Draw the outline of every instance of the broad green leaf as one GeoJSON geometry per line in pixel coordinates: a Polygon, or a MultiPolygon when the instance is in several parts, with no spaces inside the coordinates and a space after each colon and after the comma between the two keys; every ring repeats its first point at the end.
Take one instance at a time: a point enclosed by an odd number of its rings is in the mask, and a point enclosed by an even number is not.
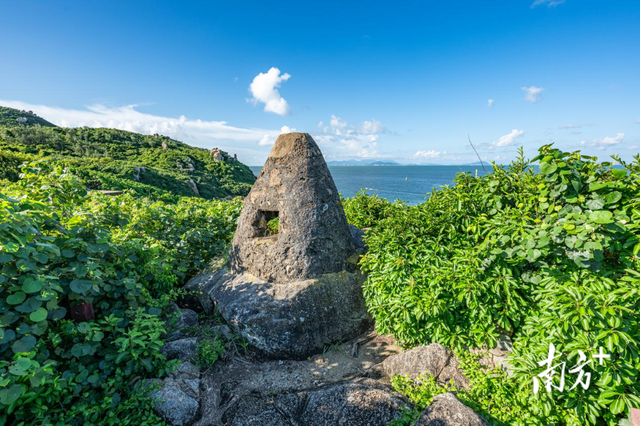
{"type": "Polygon", "coordinates": [[[38,308],[36,311],[31,313],[29,317],[31,321],[36,322],[44,321],[47,317],[48,313],[46,309],[42,308],[38,308]]]}
{"type": "Polygon", "coordinates": [[[70,283],[70,287],[73,292],[77,293],[82,294],[86,292],[92,288],[93,282],[89,280],[75,279],[70,283]]]}
{"type": "Polygon", "coordinates": [[[541,162],[539,166],[540,172],[543,174],[548,175],[553,173],[557,170],[557,166],[555,163],[541,162]]]}

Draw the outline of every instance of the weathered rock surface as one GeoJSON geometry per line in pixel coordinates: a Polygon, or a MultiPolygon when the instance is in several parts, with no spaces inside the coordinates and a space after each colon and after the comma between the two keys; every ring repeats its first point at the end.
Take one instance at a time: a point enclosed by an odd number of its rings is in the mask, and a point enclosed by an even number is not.
{"type": "Polygon", "coordinates": [[[400,415],[401,409],[407,405],[407,401],[387,388],[371,381],[365,381],[358,383],[345,383],[312,390],[269,397],[244,396],[223,416],[223,424],[238,426],[252,425],[289,426],[293,424],[303,426],[342,425],[383,426],[400,415]]]}
{"type": "Polygon", "coordinates": [[[349,225],[349,229],[356,249],[359,254],[363,254],[367,251],[367,247],[364,242],[364,238],[365,234],[364,232],[354,225],[349,225]]]}
{"type": "Polygon", "coordinates": [[[421,414],[415,426],[489,426],[488,422],[478,414],[458,400],[452,393],[446,393],[435,396],[431,403],[421,414]]]}
{"type": "MultiPolygon", "coordinates": [[[[265,417],[260,417],[258,413],[267,412],[275,406],[274,400],[284,404],[282,400],[311,401],[308,397],[317,390],[332,389],[336,386],[351,383],[367,386],[401,399],[405,403],[404,399],[391,391],[383,377],[379,376],[375,367],[386,357],[399,352],[400,348],[394,345],[393,339],[371,332],[349,342],[335,346],[326,352],[301,361],[279,360],[256,362],[235,358],[219,362],[210,370],[204,373],[202,379],[202,418],[197,422],[198,426],[225,424],[270,424],[265,417]],[[379,385],[366,378],[379,378],[379,385]],[[250,411],[255,414],[243,416],[244,411],[250,411]],[[233,408],[236,404],[242,404],[238,407],[233,408]],[[226,423],[222,422],[224,416],[226,423]]],[[[288,416],[298,419],[302,418],[302,413],[289,412],[288,416]]],[[[288,425],[293,424],[306,424],[298,420],[298,423],[283,423],[288,425]]],[[[276,420],[282,421],[279,413],[276,420]]]]}
{"type": "Polygon", "coordinates": [[[249,195],[245,198],[231,250],[231,270],[238,275],[245,272],[270,282],[285,283],[301,281],[344,270],[355,271],[356,251],[336,187],[320,150],[308,133],[288,133],[279,136],[264,166],[249,195]],[[268,235],[267,223],[276,216],[280,221],[277,235],[268,235]]]}
{"type": "Polygon", "coordinates": [[[181,338],[185,336],[187,330],[198,325],[199,321],[198,314],[194,311],[190,309],[180,309],[175,312],[178,312],[178,318],[175,320],[175,324],[168,323],[168,333],[165,341],[173,341],[181,338]]]}
{"type": "Polygon", "coordinates": [[[181,303],[193,310],[198,311],[204,310],[207,314],[212,314],[214,309],[214,303],[209,294],[213,286],[220,284],[222,278],[228,274],[228,269],[220,268],[213,272],[200,274],[194,277],[187,282],[183,288],[188,293],[182,298],[181,303]]]}
{"type": "Polygon", "coordinates": [[[456,386],[466,388],[469,386],[469,382],[460,369],[458,361],[450,350],[439,344],[435,343],[429,345],[417,347],[403,353],[391,356],[381,364],[386,374],[390,377],[397,375],[406,375],[413,379],[423,373],[427,373],[435,378],[442,383],[449,383],[452,379],[456,386]]]}
{"type": "Polygon", "coordinates": [[[154,401],[154,411],[169,423],[176,426],[191,425],[198,417],[199,405],[198,399],[199,395],[195,394],[192,388],[189,388],[185,391],[181,386],[181,382],[169,378],[164,380],[162,387],[158,390],[152,393],[151,397],[154,401]]]}
{"type": "Polygon", "coordinates": [[[194,337],[192,338],[185,338],[165,343],[161,351],[169,360],[176,359],[183,361],[187,361],[196,357],[197,353],[197,347],[198,339],[194,337]]]}
{"type": "Polygon", "coordinates": [[[361,291],[363,276],[358,273],[342,272],[324,275],[320,278],[291,283],[285,285],[269,283],[249,274],[234,275],[229,273],[220,277],[220,284],[209,285],[209,296],[215,301],[217,310],[235,331],[242,335],[250,344],[270,357],[302,359],[321,351],[327,346],[335,342],[353,337],[365,331],[371,323],[361,291]]]}

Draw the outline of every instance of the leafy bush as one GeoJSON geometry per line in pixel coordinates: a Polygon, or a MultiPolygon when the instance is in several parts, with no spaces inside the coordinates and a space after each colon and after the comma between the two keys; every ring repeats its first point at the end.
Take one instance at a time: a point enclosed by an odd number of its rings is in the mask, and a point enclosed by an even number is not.
{"type": "Polygon", "coordinates": [[[602,346],[612,357],[605,365],[590,364],[595,382],[586,390],[579,386],[563,393],[556,392],[543,406],[545,415],[566,408],[569,412],[560,423],[576,424],[615,423],[631,406],[640,404],[638,343],[640,339],[640,327],[636,314],[640,307],[640,291],[638,222],[640,218],[638,182],[640,159],[621,168],[578,153],[566,153],[545,145],[535,161],[540,161],[540,174],[522,156],[507,168],[494,166],[493,173],[479,178],[459,173],[453,186],[434,192],[429,200],[417,206],[405,206],[368,233],[369,251],[362,262],[369,275],[363,291],[380,333],[391,333],[408,346],[436,342],[459,349],[469,346],[495,346],[499,334],[510,334],[514,340],[514,353],[511,360],[519,384],[531,392],[533,377],[543,370],[537,362],[546,359],[549,343],[553,342],[567,362],[567,369],[576,364],[580,349],[590,358],[602,346]]]}
{"type": "Polygon", "coordinates": [[[469,381],[469,389],[458,388],[452,383],[441,385],[430,375],[422,375],[412,380],[405,376],[395,376],[392,380],[392,385],[395,390],[407,396],[414,405],[413,417],[406,415],[407,418],[413,419],[414,423],[408,422],[404,424],[414,424],[420,414],[432,401],[435,396],[448,392],[454,392],[457,398],[480,414],[493,425],[513,425],[518,426],[564,424],[563,418],[568,414],[554,405],[554,409],[545,415],[543,405],[547,399],[545,395],[537,399],[527,390],[520,389],[516,380],[508,378],[505,371],[500,368],[489,368],[481,365],[478,361],[478,357],[467,352],[460,352],[456,355],[460,361],[460,367],[469,381]]]}
{"type": "Polygon", "coordinates": [[[377,195],[369,196],[365,190],[360,190],[355,197],[347,198],[341,198],[341,200],[348,223],[356,226],[361,229],[370,228],[376,226],[382,220],[391,216],[402,208],[403,204],[400,202],[393,203],[386,199],[378,197],[377,195]]]}
{"type": "Polygon", "coordinates": [[[198,356],[197,365],[202,368],[211,368],[220,357],[224,354],[226,350],[224,338],[216,334],[213,338],[207,338],[200,341],[197,346],[197,350],[198,356]]]}
{"type": "Polygon", "coordinates": [[[110,197],[95,193],[87,195],[84,182],[60,166],[38,163],[23,168],[22,179],[0,194],[0,424],[143,424],[158,424],[158,420],[143,403],[144,398],[132,391],[132,385],[144,377],[160,377],[170,367],[160,353],[165,324],[159,315],[189,275],[205,264],[228,243],[239,211],[239,201],[222,202],[190,198],[171,204],[129,196],[110,197]],[[70,314],[76,306],[93,307],[95,318],[70,314]],[[129,413],[124,407],[140,407],[129,413]],[[122,419],[113,416],[121,412],[122,419]]]}

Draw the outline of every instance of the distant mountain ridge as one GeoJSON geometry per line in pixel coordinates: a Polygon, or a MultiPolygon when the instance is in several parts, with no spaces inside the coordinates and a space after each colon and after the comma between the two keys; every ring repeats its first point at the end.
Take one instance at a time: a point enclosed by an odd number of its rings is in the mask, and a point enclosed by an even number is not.
{"type": "Polygon", "coordinates": [[[336,161],[328,161],[327,164],[329,166],[398,166],[403,165],[399,163],[394,161],[370,160],[338,160],[336,161]]]}

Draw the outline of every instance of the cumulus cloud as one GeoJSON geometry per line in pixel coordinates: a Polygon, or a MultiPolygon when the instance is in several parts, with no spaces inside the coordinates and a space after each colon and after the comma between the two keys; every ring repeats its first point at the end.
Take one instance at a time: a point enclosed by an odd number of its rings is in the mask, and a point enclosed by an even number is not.
{"type": "Polygon", "coordinates": [[[377,134],[382,133],[386,131],[385,127],[379,122],[374,119],[370,121],[364,121],[363,126],[362,124],[361,129],[362,133],[367,134],[377,134]]]}
{"type": "Polygon", "coordinates": [[[488,99],[487,103],[487,107],[490,108],[492,108],[494,101],[494,99],[488,99]]]}
{"type": "Polygon", "coordinates": [[[380,135],[387,131],[385,127],[378,121],[374,119],[365,121],[360,125],[351,123],[335,115],[331,115],[328,125],[321,121],[318,125],[319,133],[313,136],[321,147],[325,155],[329,158],[347,158],[351,157],[368,158],[376,158],[380,156],[377,150],[377,141],[380,135]]]}
{"type": "Polygon", "coordinates": [[[620,144],[623,140],[625,135],[624,133],[618,132],[615,137],[606,137],[598,139],[594,139],[591,145],[599,148],[597,149],[603,150],[609,146],[620,144]]]}
{"type": "Polygon", "coordinates": [[[290,107],[286,100],[280,95],[279,88],[282,82],[286,81],[291,77],[289,73],[280,74],[280,70],[275,67],[271,67],[267,73],[259,73],[253,80],[249,87],[249,90],[253,97],[251,100],[254,104],[263,103],[265,112],[271,112],[282,116],[290,114],[290,107]]]}
{"type": "Polygon", "coordinates": [[[413,157],[422,159],[423,158],[436,158],[440,157],[441,153],[441,152],[433,150],[420,150],[415,153],[413,157]]]}
{"type": "MultiPolygon", "coordinates": [[[[274,144],[276,140],[278,135],[269,134],[265,134],[260,140],[257,145],[264,146],[269,146],[274,144]]],[[[297,130],[294,128],[289,128],[291,127],[284,125],[286,126],[282,126],[280,130],[280,134],[287,133],[295,132],[297,130]]]]}
{"type": "Polygon", "coordinates": [[[198,119],[189,119],[183,115],[176,118],[147,114],[139,111],[137,105],[129,105],[117,107],[109,107],[102,105],[95,105],[89,106],[84,109],[69,109],[28,103],[10,100],[0,100],[0,105],[6,106],[22,110],[30,110],[57,125],[65,127],[104,127],[113,128],[145,134],[153,134],[157,133],[177,139],[199,147],[208,148],[218,147],[224,150],[240,154],[244,153],[244,157],[259,158],[255,151],[255,146],[267,136],[274,140],[280,132],[276,130],[271,130],[255,128],[245,128],[233,126],[224,121],[210,121],[198,119]]]}
{"type": "Polygon", "coordinates": [[[503,147],[512,145],[516,139],[524,135],[524,130],[513,129],[510,133],[504,135],[497,140],[491,143],[494,147],[503,147]]]}
{"type": "Polygon", "coordinates": [[[534,103],[540,102],[542,99],[542,92],[545,90],[541,87],[531,86],[528,87],[523,85],[522,90],[526,92],[524,98],[527,102],[534,103]]]}
{"type": "Polygon", "coordinates": [[[534,8],[538,6],[545,5],[550,8],[550,7],[554,7],[561,4],[565,3],[565,0],[536,0],[531,4],[531,8],[534,8]]]}

